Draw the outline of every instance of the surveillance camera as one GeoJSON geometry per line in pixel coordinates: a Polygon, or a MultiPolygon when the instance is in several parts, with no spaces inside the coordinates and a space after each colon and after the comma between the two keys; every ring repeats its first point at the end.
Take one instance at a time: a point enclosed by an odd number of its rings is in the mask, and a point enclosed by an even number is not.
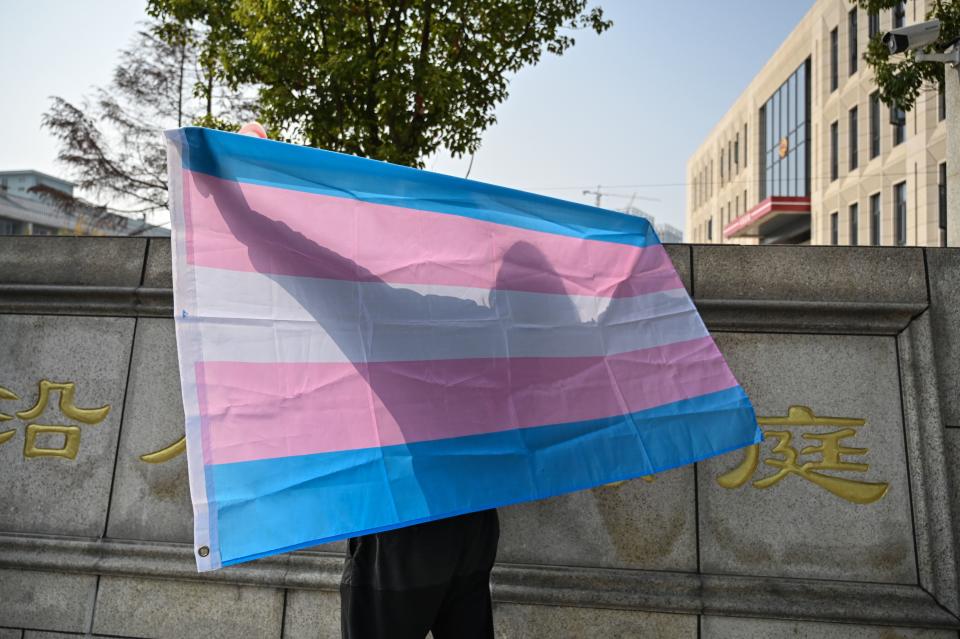
{"type": "Polygon", "coordinates": [[[888,47],[891,54],[903,53],[908,50],[915,50],[930,45],[938,39],[940,32],[940,20],[932,20],[889,31],[883,35],[882,42],[888,47]]]}

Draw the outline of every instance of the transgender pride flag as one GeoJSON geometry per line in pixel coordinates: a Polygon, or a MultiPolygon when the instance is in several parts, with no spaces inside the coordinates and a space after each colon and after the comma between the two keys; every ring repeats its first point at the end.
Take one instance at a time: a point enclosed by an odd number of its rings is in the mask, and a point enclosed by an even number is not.
{"type": "Polygon", "coordinates": [[[760,441],[760,434],[751,404],[716,347],[647,220],[531,194],[336,153],[199,128],[168,131],[175,307],[198,567],[205,570],[356,535],[559,494],[662,471],[760,441]]]}

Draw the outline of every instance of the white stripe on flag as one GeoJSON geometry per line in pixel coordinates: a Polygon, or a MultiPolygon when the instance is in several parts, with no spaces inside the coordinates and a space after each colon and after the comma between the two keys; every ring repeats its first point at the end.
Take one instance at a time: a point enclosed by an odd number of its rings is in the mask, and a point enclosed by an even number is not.
{"type": "Polygon", "coordinates": [[[202,334],[205,361],[280,362],[369,362],[498,357],[562,357],[608,355],[700,338],[708,334],[685,290],[680,289],[627,298],[602,298],[441,286],[404,286],[249,273],[199,267],[195,270],[200,317],[194,317],[202,334]]]}

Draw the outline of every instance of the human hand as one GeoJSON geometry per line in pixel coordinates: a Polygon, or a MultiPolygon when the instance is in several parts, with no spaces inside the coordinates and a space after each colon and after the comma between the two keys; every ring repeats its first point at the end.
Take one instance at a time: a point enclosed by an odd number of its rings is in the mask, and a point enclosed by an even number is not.
{"type": "Polygon", "coordinates": [[[263,126],[258,122],[255,121],[244,124],[238,131],[241,135],[247,135],[266,139],[267,135],[263,126]]]}

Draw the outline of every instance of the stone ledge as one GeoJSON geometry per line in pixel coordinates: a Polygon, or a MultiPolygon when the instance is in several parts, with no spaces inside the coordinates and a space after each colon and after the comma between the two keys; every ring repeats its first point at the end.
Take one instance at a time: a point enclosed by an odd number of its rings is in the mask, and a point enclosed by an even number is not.
{"type": "MultiPolygon", "coordinates": [[[[501,602],[733,616],[828,621],[882,625],[960,628],[960,620],[943,609],[929,594],[918,586],[665,572],[498,564],[493,573],[494,600],[501,602]]],[[[342,556],[308,551],[279,555],[209,573],[197,574],[190,545],[21,535],[0,532],[0,564],[1,568],[142,577],[172,580],[337,591],[342,567],[342,556]]]]}
{"type": "Polygon", "coordinates": [[[837,302],[897,303],[928,305],[924,249],[911,247],[753,246],[715,245],[694,245],[692,249],[693,283],[696,298],[717,299],[750,299],[837,302]]]}
{"type": "Polygon", "coordinates": [[[914,318],[923,313],[928,307],[925,303],[816,301],[806,301],[774,299],[715,299],[695,298],[695,304],[710,331],[818,333],[862,334],[871,335],[896,335],[906,328],[914,318]]]}
{"type": "Polygon", "coordinates": [[[0,312],[14,314],[95,315],[124,316],[171,317],[173,312],[172,290],[167,288],[92,286],[22,284],[5,284],[0,284],[0,312]]]}
{"type": "Polygon", "coordinates": [[[146,253],[147,239],[143,238],[43,236],[0,236],[0,282],[7,284],[49,284],[83,286],[125,286],[134,287],[140,285],[146,253]]]}
{"type": "MultiPolygon", "coordinates": [[[[722,299],[700,298],[693,300],[707,326],[712,331],[823,333],[897,335],[914,319],[927,309],[926,303],[811,301],[768,299],[722,299]]],[[[25,314],[127,316],[171,318],[173,314],[173,293],[171,288],[11,284],[0,284],[0,313],[25,314]]]]}

